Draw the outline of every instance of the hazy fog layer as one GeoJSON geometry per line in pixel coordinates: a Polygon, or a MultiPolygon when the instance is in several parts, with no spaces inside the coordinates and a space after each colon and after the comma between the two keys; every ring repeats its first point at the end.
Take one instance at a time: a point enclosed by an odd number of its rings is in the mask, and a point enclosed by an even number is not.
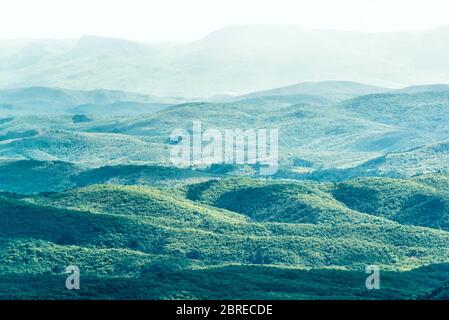
{"type": "Polygon", "coordinates": [[[0,41],[0,88],[10,88],[34,86],[48,86],[72,89],[106,89],[132,91],[163,96],[205,97],[223,94],[239,94],[283,86],[305,81],[348,80],[389,87],[399,87],[414,84],[449,83],[449,64],[446,59],[449,48],[449,27],[426,31],[371,34],[358,32],[305,30],[297,27],[240,26],[219,30],[196,42],[174,45],[151,45],[115,39],[86,36],[78,40],[60,40],[0,41]]]}

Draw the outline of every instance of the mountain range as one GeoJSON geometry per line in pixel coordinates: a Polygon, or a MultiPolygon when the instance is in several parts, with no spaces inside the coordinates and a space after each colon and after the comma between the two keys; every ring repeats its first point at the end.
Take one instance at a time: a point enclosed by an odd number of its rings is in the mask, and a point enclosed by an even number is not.
{"type": "Polygon", "coordinates": [[[173,97],[202,98],[226,94],[236,95],[286,86],[305,81],[348,80],[395,88],[410,85],[434,83],[449,83],[449,70],[445,63],[449,40],[449,29],[445,28],[423,31],[408,31],[377,34],[345,31],[309,30],[291,26],[272,26],[250,25],[229,27],[216,31],[197,41],[189,43],[165,44],[137,43],[125,40],[92,36],[84,36],[77,40],[20,40],[0,42],[0,88],[10,88],[43,86],[79,90],[92,90],[101,89],[131,91],[146,94],[173,97]]]}

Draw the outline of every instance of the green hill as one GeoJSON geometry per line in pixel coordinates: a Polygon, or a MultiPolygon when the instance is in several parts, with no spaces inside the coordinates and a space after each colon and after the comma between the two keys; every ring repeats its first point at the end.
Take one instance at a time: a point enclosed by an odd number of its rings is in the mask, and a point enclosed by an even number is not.
{"type": "Polygon", "coordinates": [[[328,192],[329,186],[316,184],[308,182],[264,182],[253,180],[227,179],[225,180],[211,180],[204,183],[191,186],[187,192],[187,198],[193,200],[247,215],[252,219],[258,221],[284,222],[291,223],[310,223],[314,224],[321,223],[333,224],[346,223],[380,223],[368,216],[352,212],[335,200],[328,192]]]}
{"type": "MultiPolygon", "coordinates": [[[[0,293],[0,299],[134,299],[138,297],[142,299],[250,299],[300,299],[386,299],[399,300],[425,297],[432,288],[440,286],[449,275],[447,264],[424,267],[407,272],[383,272],[381,290],[366,290],[365,283],[366,274],[362,272],[337,270],[301,270],[275,267],[257,266],[229,266],[205,269],[180,269],[182,262],[164,260],[150,263],[139,277],[118,277],[87,275],[83,276],[81,290],[69,291],[61,286],[65,281],[66,275],[59,274],[51,275],[47,274],[31,275],[0,276],[0,285],[9,289],[0,293]],[[29,283],[35,284],[32,291],[29,290],[29,283]]],[[[123,269],[127,270],[126,262],[124,258],[123,269]]]]}
{"type": "Polygon", "coordinates": [[[119,117],[114,115],[114,108],[100,116],[90,115],[86,118],[70,116],[26,116],[6,117],[0,123],[0,159],[28,159],[44,161],[62,161],[97,167],[130,164],[169,164],[170,134],[175,129],[184,129],[191,133],[193,121],[201,121],[203,130],[212,128],[220,130],[246,128],[277,128],[279,132],[279,157],[281,178],[291,178],[341,181],[352,177],[367,176],[410,177],[414,175],[448,170],[447,162],[449,132],[447,126],[448,93],[444,91],[428,91],[409,94],[395,92],[360,96],[337,104],[309,99],[311,95],[270,96],[224,103],[193,102],[172,106],[151,114],[119,117]]]}
{"type": "MultiPolygon", "coordinates": [[[[212,180],[178,188],[166,188],[108,185],[96,185],[62,192],[23,196],[3,193],[0,197],[0,258],[3,262],[0,267],[0,283],[10,284],[13,278],[34,279],[38,274],[49,290],[33,289],[17,283],[2,293],[2,297],[19,297],[18,289],[33,297],[45,291],[44,296],[68,297],[68,293],[62,293],[54,287],[66,265],[75,264],[85,271],[86,290],[70,297],[144,297],[148,298],[193,297],[211,298],[232,296],[235,291],[228,289],[247,277],[253,279],[242,286],[241,296],[249,298],[407,298],[422,294],[442,283],[449,270],[443,268],[426,275],[428,282],[411,280],[416,269],[427,265],[449,262],[449,235],[447,231],[418,226],[426,224],[395,218],[405,216],[411,219],[433,213],[430,207],[403,206],[411,198],[448,193],[442,187],[446,179],[420,177],[412,180],[362,179],[336,185],[316,182],[270,181],[236,178],[212,180]],[[389,291],[370,294],[364,287],[364,266],[378,264],[387,274],[389,291]],[[155,281],[155,277],[173,277],[181,279],[188,290],[176,289],[173,280],[157,280],[145,294],[143,284],[155,281]],[[397,210],[371,211],[361,205],[371,201],[374,208],[380,205],[397,210]],[[331,292],[330,274],[343,287],[331,292]],[[213,291],[218,282],[224,282],[223,291],[213,291]],[[356,193],[374,197],[353,200],[356,193]],[[299,287],[294,290],[287,279],[291,279],[299,287]],[[115,289],[109,294],[105,285],[115,289]],[[412,281],[403,288],[403,281],[412,281]],[[267,289],[268,282],[275,287],[267,289]],[[414,216],[411,208],[417,208],[414,216]]],[[[442,222],[446,212],[440,211],[442,222]]]]}
{"type": "Polygon", "coordinates": [[[390,91],[391,89],[367,85],[359,83],[347,81],[324,81],[320,82],[306,82],[279,88],[256,92],[234,98],[240,100],[245,99],[266,97],[273,96],[287,96],[305,94],[314,95],[318,97],[322,97],[334,102],[341,101],[364,95],[378,93],[382,93],[390,91]]]}
{"type": "Polygon", "coordinates": [[[120,91],[102,90],[94,90],[88,91],[43,87],[27,87],[18,89],[0,90],[0,111],[7,115],[25,115],[30,114],[34,115],[38,114],[42,115],[81,114],[89,114],[130,115],[135,114],[150,113],[158,111],[173,104],[175,100],[168,98],[161,98],[145,95],[120,91]]]}
{"type": "Polygon", "coordinates": [[[96,168],[59,161],[17,160],[19,161],[0,161],[0,191],[27,194],[62,191],[76,187],[81,187],[98,184],[141,185],[171,187],[197,182],[206,181],[210,179],[220,177],[218,174],[187,168],[180,168],[156,165],[127,165],[105,166],[96,168]]]}
{"type": "Polygon", "coordinates": [[[80,167],[70,163],[55,161],[43,162],[31,160],[23,160],[21,161],[10,161],[0,162],[0,191],[5,191],[19,193],[37,193],[45,191],[59,191],[75,187],[75,184],[69,179],[82,171],[80,167]]]}
{"type": "MultiPolygon", "coordinates": [[[[0,298],[150,298],[154,299],[187,298],[316,299],[330,298],[401,299],[421,297],[442,284],[449,275],[449,269],[440,263],[449,263],[449,235],[444,226],[447,210],[434,211],[422,197],[444,201],[449,189],[447,177],[434,175],[405,180],[380,178],[352,180],[338,184],[285,180],[258,180],[246,178],[214,179],[189,185],[151,187],[115,185],[93,185],[61,192],[24,195],[5,193],[0,195],[0,282],[8,288],[1,293],[0,298]],[[83,290],[72,294],[63,290],[64,268],[73,263],[83,271],[83,290]],[[374,264],[381,267],[383,291],[370,292],[364,288],[365,266],[374,264]],[[32,287],[24,281],[39,283],[42,287],[32,287]]],[[[131,173],[140,168],[130,167],[131,173]]],[[[143,170],[155,170],[151,166],[143,170]]]]}
{"type": "Polygon", "coordinates": [[[429,91],[410,94],[390,94],[377,94],[362,96],[346,101],[341,104],[344,109],[370,120],[377,122],[417,130],[425,131],[429,136],[448,132],[448,128],[443,124],[448,120],[447,111],[449,107],[449,91],[429,91]]]}
{"type": "Polygon", "coordinates": [[[429,176],[429,182],[427,176],[420,176],[419,178],[407,181],[403,180],[383,178],[362,178],[338,184],[333,193],[337,199],[343,202],[351,209],[372,214],[378,216],[384,217],[402,224],[406,224],[424,226],[440,229],[449,230],[449,194],[446,188],[442,189],[440,184],[432,185],[432,176],[429,176]]]}
{"type": "Polygon", "coordinates": [[[197,170],[193,170],[186,168],[179,168],[166,166],[148,165],[118,165],[116,166],[107,166],[98,168],[88,169],[73,177],[73,181],[78,186],[85,186],[93,184],[109,184],[132,185],[152,185],[171,186],[179,184],[184,184],[202,181],[210,179],[217,175],[197,170]]]}

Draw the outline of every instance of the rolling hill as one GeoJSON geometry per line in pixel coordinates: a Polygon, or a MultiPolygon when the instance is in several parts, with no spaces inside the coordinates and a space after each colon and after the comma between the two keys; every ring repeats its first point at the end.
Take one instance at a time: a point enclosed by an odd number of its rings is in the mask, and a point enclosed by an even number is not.
{"type": "Polygon", "coordinates": [[[162,98],[120,91],[99,90],[85,91],[45,87],[27,87],[18,89],[0,90],[0,113],[7,116],[16,115],[47,115],[76,114],[97,114],[124,115],[129,115],[156,112],[179,101],[168,98],[162,98]]]}
{"type": "Polygon", "coordinates": [[[433,92],[445,92],[449,91],[449,85],[447,84],[433,84],[429,85],[425,85],[411,86],[401,89],[395,91],[398,93],[408,93],[412,94],[412,93],[433,92]]]}
{"type": "Polygon", "coordinates": [[[212,128],[223,130],[229,128],[277,128],[279,132],[279,159],[281,167],[280,177],[340,180],[358,176],[379,176],[404,177],[447,170],[447,142],[449,138],[447,111],[449,107],[448,91],[428,91],[410,94],[392,92],[360,96],[337,103],[331,103],[325,98],[309,95],[267,96],[226,103],[192,102],[171,106],[150,114],[118,116],[109,104],[99,108],[107,113],[100,115],[82,115],[90,106],[81,107],[77,111],[78,115],[64,116],[35,115],[23,116],[4,116],[0,118],[0,158],[6,160],[18,160],[61,161],[98,167],[109,165],[132,164],[169,164],[170,136],[172,130],[180,128],[190,131],[193,121],[201,121],[203,129],[212,128]]]}
{"type": "Polygon", "coordinates": [[[7,91],[12,102],[65,110],[69,114],[1,114],[0,121],[0,284],[3,288],[0,298],[131,299],[249,298],[254,299],[413,299],[444,297],[445,283],[449,275],[449,183],[447,163],[449,133],[447,127],[448,92],[437,89],[431,91],[414,89],[409,92],[362,92],[375,89],[353,84],[330,83],[315,84],[309,93],[272,92],[227,102],[190,102],[164,107],[151,113],[132,115],[147,106],[147,96],[110,91],[92,92],[52,89],[32,89],[21,98],[27,90],[7,91]],[[170,165],[170,133],[175,127],[190,130],[193,120],[202,122],[203,128],[279,128],[280,170],[276,175],[263,180],[255,174],[255,166],[220,165],[179,168],[170,165]],[[64,268],[72,263],[83,270],[83,290],[72,294],[63,289],[64,268]],[[378,265],[382,271],[382,291],[370,292],[364,286],[366,265],[378,265]],[[133,107],[126,116],[116,113],[134,99],[133,107]],[[90,114],[90,108],[95,108],[100,114],[90,114]],[[28,283],[39,283],[39,289],[28,283]]]}
{"type": "Polygon", "coordinates": [[[360,96],[378,93],[385,93],[393,90],[391,89],[368,85],[347,81],[324,81],[320,82],[306,82],[279,88],[256,92],[233,98],[233,100],[242,100],[265,97],[276,96],[294,96],[304,94],[318,96],[328,99],[333,102],[343,101],[360,96]]]}
{"type": "Polygon", "coordinates": [[[424,175],[406,182],[404,180],[383,178],[362,178],[345,182],[339,183],[333,193],[336,198],[352,209],[361,212],[365,212],[377,216],[385,217],[391,220],[404,224],[430,227],[436,229],[448,230],[449,226],[449,220],[447,215],[449,202],[449,194],[446,189],[441,190],[439,184],[433,185],[435,180],[440,181],[445,181],[444,177],[440,177],[439,175],[431,176],[424,175]],[[425,184],[428,179],[432,183],[425,184]]]}
{"type": "Polygon", "coordinates": [[[430,207],[417,207],[407,199],[422,197],[425,191],[429,196],[448,193],[447,179],[421,177],[413,180],[395,180],[393,185],[388,179],[350,181],[340,185],[312,182],[266,181],[243,178],[229,178],[197,183],[178,188],[176,192],[171,188],[106,185],[96,185],[59,192],[28,195],[6,193],[0,194],[0,260],[0,282],[4,287],[0,296],[4,298],[34,298],[38,296],[69,299],[86,298],[217,298],[232,297],[290,299],[347,297],[351,299],[416,298],[441,285],[449,275],[448,260],[449,233],[445,229],[436,231],[434,223],[425,227],[414,217],[429,213],[430,207]],[[72,294],[57,285],[64,279],[64,268],[72,263],[83,269],[83,290],[72,294]],[[377,264],[382,268],[383,290],[371,292],[364,288],[364,265],[377,264]],[[396,205],[399,218],[360,206],[367,202],[352,196],[357,193],[377,196],[369,202],[380,201],[386,209],[396,205]],[[28,281],[40,283],[43,287],[29,287],[28,281]],[[224,284],[221,290],[214,289],[218,283],[224,284]],[[366,187],[379,191],[366,193],[366,187]],[[238,286],[240,293],[236,294],[233,287],[238,286]]]}

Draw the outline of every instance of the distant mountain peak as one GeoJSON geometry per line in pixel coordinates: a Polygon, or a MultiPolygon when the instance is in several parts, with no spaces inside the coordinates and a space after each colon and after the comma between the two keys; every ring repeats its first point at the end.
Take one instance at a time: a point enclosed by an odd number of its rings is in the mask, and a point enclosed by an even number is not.
{"type": "Polygon", "coordinates": [[[428,85],[422,85],[410,86],[399,90],[396,92],[403,93],[413,93],[434,92],[442,92],[449,91],[449,84],[430,84],[428,85]]]}
{"type": "Polygon", "coordinates": [[[130,41],[117,38],[107,37],[103,37],[92,35],[83,35],[78,41],[74,48],[73,48],[72,52],[84,52],[82,53],[91,52],[109,52],[120,53],[124,54],[137,53],[142,54],[146,52],[145,46],[135,42],[130,41]]]}
{"type": "Polygon", "coordinates": [[[330,81],[312,82],[303,82],[283,87],[255,92],[242,96],[245,98],[251,98],[267,96],[279,96],[305,94],[319,96],[336,101],[352,98],[363,95],[377,93],[383,93],[391,91],[391,89],[382,87],[365,84],[351,81],[341,80],[328,80],[330,81]]]}

